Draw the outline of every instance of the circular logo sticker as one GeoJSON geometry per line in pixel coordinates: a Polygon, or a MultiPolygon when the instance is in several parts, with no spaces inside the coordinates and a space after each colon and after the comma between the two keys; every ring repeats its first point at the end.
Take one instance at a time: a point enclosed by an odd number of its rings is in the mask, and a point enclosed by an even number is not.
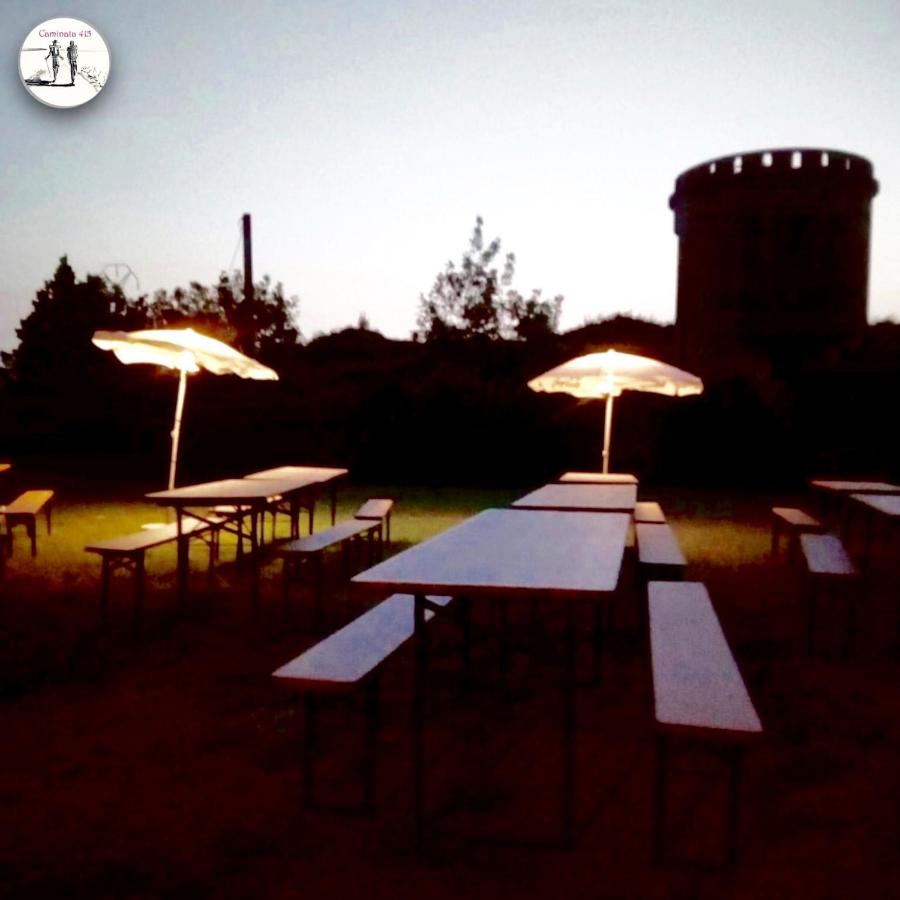
{"type": "Polygon", "coordinates": [[[106,85],[110,67],[109,51],[102,37],[94,27],[83,21],[72,18],[60,17],[46,20],[32,30],[24,41],[20,54],[20,72],[23,83],[33,97],[46,105],[65,108],[83,105],[95,97],[106,85]]]}

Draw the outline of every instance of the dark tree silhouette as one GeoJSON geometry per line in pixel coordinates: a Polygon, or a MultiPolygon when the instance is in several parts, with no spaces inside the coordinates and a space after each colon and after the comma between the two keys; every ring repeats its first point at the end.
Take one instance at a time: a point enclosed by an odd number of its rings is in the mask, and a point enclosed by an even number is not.
{"type": "Polygon", "coordinates": [[[206,334],[232,344],[241,336],[248,353],[265,358],[282,349],[299,344],[301,336],[294,319],[298,305],[297,297],[285,298],[281,282],[272,286],[268,275],[255,285],[253,301],[247,304],[243,295],[243,280],[239,271],[229,275],[223,272],[214,286],[209,287],[193,281],[187,289],[176,288],[171,294],[164,290],[157,292],[148,306],[149,318],[154,327],[194,327],[206,334]]]}
{"type": "Polygon", "coordinates": [[[527,299],[511,288],[515,267],[515,254],[506,253],[501,272],[495,264],[500,252],[500,241],[497,237],[485,246],[483,232],[483,219],[478,217],[469,245],[459,266],[450,261],[437,277],[429,293],[421,296],[415,339],[426,342],[479,338],[492,340],[511,339],[529,340],[554,334],[557,328],[563,297],[559,295],[552,300],[542,300],[541,291],[535,289],[527,299]]]}
{"type": "Polygon", "coordinates": [[[102,356],[91,343],[93,332],[99,329],[136,329],[145,326],[146,318],[143,299],[129,303],[118,285],[111,285],[99,275],[89,275],[79,282],[65,255],[53,276],[36,295],[30,314],[22,320],[16,333],[20,343],[12,352],[2,352],[2,361],[11,383],[31,392],[49,391],[55,394],[61,386],[83,377],[95,369],[97,360],[102,356]]]}

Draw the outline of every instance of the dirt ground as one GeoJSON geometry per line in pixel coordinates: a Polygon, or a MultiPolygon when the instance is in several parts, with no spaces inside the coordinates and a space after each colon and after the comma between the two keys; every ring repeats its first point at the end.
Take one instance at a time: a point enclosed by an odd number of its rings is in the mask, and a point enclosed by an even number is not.
{"type": "MultiPolygon", "coordinates": [[[[435,624],[426,736],[428,827],[425,848],[416,852],[411,825],[411,656],[402,651],[383,676],[377,813],[302,809],[300,757],[305,723],[299,698],[274,688],[269,673],[313,642],[307,596],[298,592],[284,621],[275,567],[265,571],[260,617],[250,615],[246,576],[225,563],[211,588],[197,569],[187,609],[174,611],[170,591],[151,590],[142,636],[132,635],[127,592],[120,591],[108,629],[96,625],[96,594],[58,584],[21,594],[11,562],[0,607],[4,691],[0,704],[0,895],[19,898],[301,898],[350,897],[889,898],[900,896],[900,668],[897,649],[897,580],[888,551],[858,594],[858,630],[848,659],[838,655],[844,608],[830,603],[820,621],[820,653],[804,653],[802,591],[796,571],[766,556],[765,500],[731,511],[727,549],[714,553],[724,519],[700,515],[690,504],[671,504],[673,522],[691,564],[688,576],[706,582],[766,731],[743,768],[739,861],[734,869],[721,865],[726,780],[715,757],[685,755],[673,776],[668,843],[675,862],[657,866],[650,856],[655,743],[647,645],[639,626],[637,581],[629,565],[617,598],[599,684],[587,640],[590,611],[584,609],[578,695],[578,833],[574,850],[556,848],[560,780],[560,611],[543,607],[536,627],[530,604],[514,610],[509,631],[513,664],[505,676],[499,671],[496,624],[484,609],[477,630],[474,689],[461,691],[458,636],[452,615],[435,624]]],[[[324,803],[354,803],[359,792],[362,719],[351,703],[324,710],[316,786],[324,803]]],[[[360,611],[359,600],[336,587],[329,592],[328,630],[360,611]]]]}

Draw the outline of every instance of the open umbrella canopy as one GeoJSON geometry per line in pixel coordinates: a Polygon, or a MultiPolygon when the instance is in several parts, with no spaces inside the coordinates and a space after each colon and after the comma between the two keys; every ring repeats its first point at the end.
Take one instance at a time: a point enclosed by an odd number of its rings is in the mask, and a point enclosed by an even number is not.
{"type": "Polygon", "coordinates": [[[154,364],[194,374],[203,368],[215,374],[234,374],[244,378],[259,380],[278,380],[278,375],[274,370],[244,355],[222,342],[188,329],[154,329],[129,332],[115,331],[96,331],[91,341],[99,348],[112,351],[121,362],[154,364]]]}
{"type": "Polygon", "coordinates": [[[174,488],[182,416],[186,389],[186,376],[197,372],[202,368],[216,374],[234,374],[240,377],[258,380],[279,380],[274,370],[244,355],[222,342],[188,329],[154,329],[129,332],[115,331],[96,331],[91,341],[101,349],[112,351],[120,361],[127,364],[138,363],[159,365],[178,371],[180,375],[174,423],[168,485],[169,489],[174,488]]]}
{"type": "Polygon", "coordinates": [[[591,398],[618,397],[625,389],[657,393],[673,396],[702,394],[703,386],[701,379],[694,375],[654,359],[611,349],[578,357],[556,367],[529,381],[528,385],[532,390],[547,392],[564,392],[579,398],[591,398]]]}
{"type": "Polygon", "coordinates": [[[528,386],[537,392],[563,392],[582,399],[606,398],[603,462],[603,473],[608,472],[612,425],[613,400],[626,390],[632,390],[657,393],[676,397],[702,394],[703,384],[699,377],[654,359],[611,349],[578,357],[556,367],[529,381],[528,386]]]}

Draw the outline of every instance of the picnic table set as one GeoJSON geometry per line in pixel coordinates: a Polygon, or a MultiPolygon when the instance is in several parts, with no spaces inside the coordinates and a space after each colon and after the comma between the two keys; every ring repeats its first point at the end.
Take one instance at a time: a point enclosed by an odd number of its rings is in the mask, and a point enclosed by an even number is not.
{"type": "MultiPolygon", "coordinates": [[[[571,848],[577,840],[579,787],[577,693],[583,686],[576,677],[579,642],[578,607],[594,612],[593,651],[601,672],[606,615],[622,587],[624,567],[634,566],[652,677],[656,769],[652,847],[655,860],[666,858],[667,796],[673,753],[684,745],[718,757],[727,768],[724,850],[730,864],[737,858],[741,770],[745,751],[761,738],[764,730],[704,583],[687,580],[688,562],[659,502],[638,498],[638,478],[622,473],[568,472],[499,508],[485,509],[435,536],[386,557],[394,499],[370,497],[350,519],[336,522],[338,488],[349,474],[345,468],[286,465],[231,478],[149,492],[146,499],[172,511],[174,522],[86,545],[85,549],[101,557],[101,612],[105,618],[112,573],[125,568],[134,578],[136,628],[140,621],[146,551],[172,542],[176,545],[175,595],[182,604],[188,592],[191,542],[200,539],[208,544],[210,573],[218,557],[220,535],[231,534],[249,565],[249,596],[254,614],[259,606],[261,564],[268,550],[283,563],[283,598],[287,608],[292,579],[311,568],[317,640],[272,672],[273,683],[303,695],[305,707],[302,768],[305,801],[313,807],[317,714],[322,698],[359,692],[365,697],[366,728],[363,761],[363,807],[375,811],[380,676],[390,659],[409,642],[413,655],[410,776],[414,840],[421,847],[429,833],[427,720],[429,713],[429,633],[436,623],[455,617],[464,624],[462,680],[469,678],[472,611],[490,611],[493,604],[548,605],[562,615],[559,698],[560,799],[558,821],[548,823],[560,845],[571,848]],[[320,614],[325,592],[321,572],[325,551],[337,547],[356,554],[355,574],[343,573],[361,613],[331,633],[322,634],[320,614]],[[330,508],[330,527],[315,531],[314,511],[323,497],[330,508]],[[287,535],[276,540],[275,516],[287,515],[287,535]],[[265,540],[267,514],[272,516],[271,542],[265,540]]],[[[845,653],[852,637],[853,588],[871,556],[878,528],[891,529],[900,519],[900,487],[889,482],[811,479],[808,486],[821,515],[790,507],[771,508],[773,559],[787,536],[790,560],[803,562],[810,591],[806,647],[814,650],[816,609],[838,593],[848,604],[845,653]]],[[[17,524],[26,525],[36,554],[36,518],[45,514],[49,533],[53,491],[31,489],[3,508],[4,537],[17,524]]]]}
{"type": "MultiPolygon", "coordinates": [[[[657,825],[653,846],[659,859],[664,857],[665,808],[668,747],[684,738],[704,744],[725,758],[732,771],[728,815],[728,856],[734,858],[737,844],[737,773],[745,747],[763,731],[703,584],[659,579],[683,579],[686,562],[658,504],[644,501],[637,520],[637,479],[632,476],[566,473],[559,480],[522,496],[505,508],[488,509],[353,576],[353,593],[375,604],[336,632],[322,639],[272,673],[277,683],[304,694],[308,732],[314,734],[318,701],[337,692],[363,691],[367,718],[363,806],[374,808],[378,682],[383,666],[406,641],[412,640],[415,663],[412,708],[412,810],[417,847],[427,842],[429,750],[425,739],[428,691],[429,630],[457,610],[468,643],[472,609],[499,601],[512,604],[550,604],[563,613],[563,639],[559,741],[561,757],[559,818],[551,842],[569,848],[576,842],[578,786],[576,694],[577,606],[589,606],[595,613],[594,654],[602,653],[602,621],[619,588],[631,533],[636,535],[638,565],[651,596],[650,619],[658,732],[657,825]],[[660,542],[660,528],[670,540],[660,542]]],[[[312,738],[303,745],[305,798],[312,806],[314,751],[312,738]]],[[[469,647],[463,645],[463,678],[467,678],[469,647]]]]}

